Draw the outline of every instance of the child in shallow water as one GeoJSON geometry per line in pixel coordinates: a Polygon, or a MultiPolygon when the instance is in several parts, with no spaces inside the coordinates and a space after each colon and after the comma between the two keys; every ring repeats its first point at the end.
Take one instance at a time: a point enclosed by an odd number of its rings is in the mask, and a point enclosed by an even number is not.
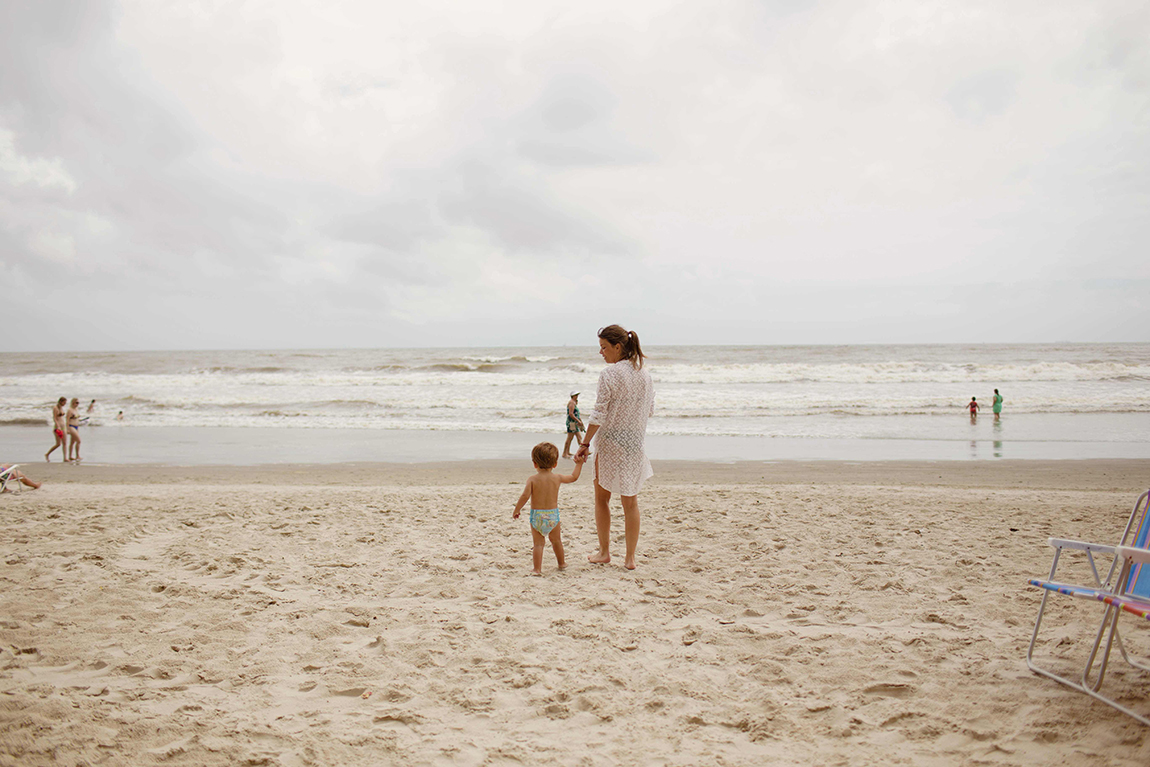
{"type": "Polygon", "coordinates": [[[532,451],[532,460],[537,472],[527,480],[525,488],[514,508],[513,519],[518,519],[525,504],[531,501],[530,520],[533,542],[533,575],[541,575],[542,558],[547,539],[551,540],[559,571],[566,568],[560,528],[558,505],[559,485],[576,482],[580,475],[582,464],[576,463],[572,475],[560,475],[553,472],[559,458],[559,449],[553,444],[545,442],[535,446],[532,451]]]}

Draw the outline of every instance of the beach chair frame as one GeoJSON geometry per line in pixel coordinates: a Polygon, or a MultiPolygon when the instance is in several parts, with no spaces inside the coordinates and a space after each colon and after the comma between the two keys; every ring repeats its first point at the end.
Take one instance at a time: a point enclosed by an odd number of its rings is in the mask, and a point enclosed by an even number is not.
{"type": "Polygon", "coordinates": [[[1150,665],[1129,655],[1122,641],[1119,629],[1119,617],[1124,611],[1146,618],[1150,615],[1150,598],[1130,593],[1139,576],[1150,579],[1150,566],[1140,567],[1150,562],[1150,552],[1147,548],[1150,531],[1150,490],[1137,498],[1118,544],[1114,546],[1051,538],[1048,543],[1055,549],[1048,579],[1032,579],[1028,582],[1044,590],[1026,658],[1028,667],[1032,671],[1098,699],[1150,727],[1150,719],[1125,707],[1100,692],[1113,647],[1117,646],[1122,657],[1131,667],[1150,672],[1150,665]],[[1060,594],[1099,601],[1105,605],[1101,621],[1080,679],[1073,680],[1038,665],[1034,658],[1034,651],[1050,594],[1060,594]],[[1057,572],[1062,553],[1067,550],[1085,553],[1095,581],[1090,587],[1057,582],[1057,572]],[[1111,557],[1105,580],[1101,577],[1095,558],[1096,554],[1111,557]]]}
{"type": "Polygon", "coordinates": [[[21,482],[17,479],[16,472],[18,468],[19,464],[13,464],[0,471],[0,493],[6,492],[17,491],[21,490],[21,482]],[[14,487],[10,490],[7,486],[11,482],[14,487]]]}
{"type": "Polygon", "coordinates": [[[1083,676],[1083,691],[1150,727],[1150,719],[1122,705],[1115,700],[1101,693],[1100,689],[1113,644],[1117,644],[1124,659],[1128,664],[1145,671],[1150,671],[1150,665],[1131,659],[1122,644],[1118,629],[1120,617],[1124,611],[1150,621],[1150,598],[1131,594],[1127,591],[1137,582],[1139,574],[1150,579],[1150,549],[1119,545],[1116,549],[1116,561],[1121,561],[1122,565],[1118,579],[1119,591],[1114,594],[1102,594],[1097,598],[1107,606],[1083,676]],[[1089,673],[1105,635],[1106,643],[1099,664],[1097,684],[1089,684],[1089,673]],[[1144,566],[1148,574],[1138,573],[1144,566]]]}

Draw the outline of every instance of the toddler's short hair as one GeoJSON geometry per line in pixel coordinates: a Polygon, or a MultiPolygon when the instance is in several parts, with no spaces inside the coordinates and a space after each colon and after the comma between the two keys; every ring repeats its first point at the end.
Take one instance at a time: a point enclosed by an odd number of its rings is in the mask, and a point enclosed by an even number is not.
{"type": "Polygon", "coordinates": [[[545,469],[549,469],[553,468],[557,465],[559,454],[559,449],[553,444],[546,441],[535,446],[532,451],[532,458],[533,462],[538,468],[545,469]]]}

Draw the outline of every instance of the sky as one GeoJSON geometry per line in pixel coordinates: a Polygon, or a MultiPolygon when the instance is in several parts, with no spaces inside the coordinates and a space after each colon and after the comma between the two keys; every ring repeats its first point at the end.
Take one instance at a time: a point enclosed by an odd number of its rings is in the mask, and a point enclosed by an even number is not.
{"type": "Polygon", "coordinates": [[[594,345],[598,327],[619,322],[651,344],[1150,342],[1150,3],[1037,0],[938,2],[779,0],[446,1],[0,0],[0,351],[594,345]]]}

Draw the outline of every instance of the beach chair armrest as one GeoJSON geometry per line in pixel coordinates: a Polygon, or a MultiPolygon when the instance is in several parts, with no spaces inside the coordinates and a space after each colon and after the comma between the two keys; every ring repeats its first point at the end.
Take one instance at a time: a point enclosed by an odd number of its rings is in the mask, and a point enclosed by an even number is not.
{"type": "Polygon", "coordinates": [[[1048,542],[1051,547],[1062,549],[1071,549],[1092,552],[1111,554],[1115,553],[1115,547],[1112,545],[1099,544],[1066,539],[1049,538],[1048,542]]]}
{"type": "Polygon", "coordinates": [[[1127,559],[1139,564],[1150,564],[1150,549],[1124,546],[1119,546],[1116,550],[1117,555],[1123,559],[1127,559]]]}

